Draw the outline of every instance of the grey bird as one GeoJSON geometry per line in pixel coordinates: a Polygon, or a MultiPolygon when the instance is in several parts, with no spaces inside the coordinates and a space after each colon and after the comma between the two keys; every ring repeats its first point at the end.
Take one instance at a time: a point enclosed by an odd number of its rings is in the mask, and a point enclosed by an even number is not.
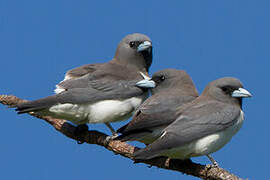
{"type": "MultiPolygon", "coordinates": [[[[125,66],[129,65],[129,66],[135,63],[138,63],[135,61],[140,61],[139,63],[135,65],[138,68],[142,69],[148,73],[150,67],[152,62],[152,43],[150,39],[150,38],[143,34],[137,33],[133,33],[135,34],[130,34],[123,38],[119,44],[116,50],[116,52],[114,58],[109,62],[111,62],[115,64],[121,63],[120,64],[125,66]],[[143,66],[145,67],[140,67],[143,66]],[[145,68],[146,70],[143,69],[145,68]]],[[[90,73],[94,73],[95,71],[100,69],[103,65],[108,66],[107,68],[111,68],[109,67],[111,66],[106,63],[98,63],[94,64],[87,64],[70,70],[66,72],[64,79],[60,83],[56,85],[56,89],[54,90],[57,94],[65,90],[64,84],[63,82],[68,80],[73,79],[79,78],[85,75],[90,73]]]]}
{"type": "MultiPolygon", "coordinates": [[[[116,140],[127,141],[139,141],[148,144],[152,143],[155,139],[159,137],[162,130],[170,124],[177,118],[176,113],[177,109],[181,106],[193,100],[198,97],[198,93],[192,80],[188,74],[184,70],[168,69],[163,70],[153,74],[152,79],[148,80],[149,81],[154,81],[156,87],[152,89],[151,88],[152,96],[147,99],[138,109],[130,122],[124,126],[120,128],[117,132],[122,134],[116,138],[116,140]]],[[[137,83],[140,87],[149,87],[148,83],[147,80],[143,80],[137,83]]]]}
{"type": "Polygon", "coordinates": [[[120,41],[113,59],[106,63],[85,65],[74,69],[67,72],[65,79],[57,85],[57,94],[33,101],[31,101],[17,105],[16,111],[20,114],[22,113],[35,112],[40,114],[68,120],[78,125],[89,123],[105,123],[113,133],[114,131],[109,123],[128,119],[132,114],[147,97],[149,93],[145,89],[137,86],[136,83],[144,78],[147,78],[149,68],[152,62],[152,43],[149,37],[142,34],[136,33],[128,35],[120,41]]]}
{"type": "Polygon", "coordinates": [[[201,95],[185,107],[180,108],[178,112],[178,118],[163,130],[159,138],[145,148],[139,150],[134,153],[134,158],[137,160],[142,160],[151,159],[160,156],[164,156],[176,159],[182,159],[182,160],[198,156],[207,155],[213,164],[217,166],[217,162],[209,155],[214,152],[215,152],[221,148],[231,140],[232,136],[236,134],[241,127],[244,119],[244,114],[242,110],[242,98],[251,97],[251,94],[243,88],[242,84],[237,78],[225,77],[227,78],[222,78],[209,83],[201,95]]]}

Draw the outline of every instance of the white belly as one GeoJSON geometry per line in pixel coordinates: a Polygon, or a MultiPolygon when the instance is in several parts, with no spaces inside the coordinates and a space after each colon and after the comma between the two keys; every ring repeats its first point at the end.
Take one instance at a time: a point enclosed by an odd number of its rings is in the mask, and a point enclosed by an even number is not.
{"type": "Polygon", "coordinates": [[[172,158],[185,159],[192,157],[206,155],[213,153],[220,149],[231,140],[231,139],[239,130],[242,126],[244,118],[244,114],[242,110],[239,117],[237,120],[234,125],[221,132],[216,133],[211,135],[209,135],[198,140],[192,142],[183,146],[176,148],[174,148],[162,154],[168,156],[172,158]]]}
{"type": "Polygon", "coordinates": [[[112,122],[125,120],[132,116],[132,114],[141,104],[144,100],[144,98],[140,97],[141,98],[134,97],[123,101],[111,100],[104,101],[93,104],[90,111],[91,117],[87,120],[89,120],[89,123],[98,123],[102,122],[103,123],[108,122],[112,122]]]}
{"type": "Polygon", "coordinates": [[[54,117],[61,118],[71,121],[76,124],[93,123],[104,123],[109,122],[122,121],[128,119],[132,114],[140,105],[144,101],[146,97],[144,94],[143,96],[130,98],[125,100],[106,100],[102,101],[92,104],[72,104],[68,103],[55,105],[50,108],[49,111],[54,117]]]}

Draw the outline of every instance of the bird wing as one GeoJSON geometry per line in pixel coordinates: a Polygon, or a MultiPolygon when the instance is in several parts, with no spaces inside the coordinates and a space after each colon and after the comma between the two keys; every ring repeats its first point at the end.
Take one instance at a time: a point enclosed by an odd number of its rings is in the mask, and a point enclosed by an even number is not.
{"type": "Polygon", "coordinates": [[[171,94],[166,92],[164,93],[159,93],[152,96],[145,101],[136,112],[132,120],[126,125],[122,127],[118,130],[118,132],[123,134],[124,135],[130,135],[131,133],[142,132],[142,131],[151,132],[151,129],[155,127],[159,127],[161,126],[168,125],[173,122],[176,118],[177,117],[175,113],[178,107],[182,105],[195,99],[197,97],[189,96],[179,96],[171,94]]]}
{"type": "Polygon", "coordinates": [[[65,80],[56,85],[64,90],[66,90],[76,88],[91,88],[99,90],[109,90],[115,88],[113,87],[119,81],[126,81],[126,82],[130,81],[135,80],[139,81],[143,79],[140,73],[132,69],[128,69],[125,67],[119,64],[114,64],[109,62],[109,63],[98,64],[88,65],[86,66],[89,71],[88,70],[86,74],[81,73],[80,68],[76,68],[71,72],[74,74],[78,71],[77,75],[78,74],[82,75],[82,76],[75,78],[65,80]],[[92,68],[92,71],[89,70],[92,68]]]}
{"type": "Polygon", "coordinates": [[[64,80],[63,80],[59,83],[56,85],[56,89],[54,90],[57,94],[62,92],[69,88],[78,87],[84,87],[88,84],[85,82],[82,81],[84,80],[78,81],[76,81],[76,83],[71,86],[69,85],[73,82],[72,80],[80,78],[85,76],[89,74],[93,74],[94,73],[102,67],[105,63],[99,63],[97,64],[87,64],[70,70],[66,72],[64,80]],[[78,84],[79,81],[79,85],[78,84]]]}
{"type": "Polygon", "coordinates": [[[128,73],[135,75],[130,77],[125,74],[121,76],[121,74],[113,72],[112,70],[108,69],[108,71],[97,70],[91,74],[87,74],[81,77],[64,81],[60,84],[65,90],[61,93],[34,101],[31,101],[24,103],[18,105],[16,110],[20,113],[24,113],[33,111],[37,111],[43,109],[48,108],[53,105],[60,103],[62,104],[64,103],[81,104],[88,103],[90,104],[98,101],[115,99],[119,100],[139,96],[143,94],[147,90],[144,90],[136,86],[136,83],[141,80],[142,80],[142,76],[137,71],[128,73]]]}
{"type": "Polygon", "coordinates": [[[236,106],[224,104],[213,101],[211,102],[203,103],[195,105],[189,108],[180,115],[179,118],[162,131],[163,132],[159,138],[151,144],[145,148],[138,151],[134,153],[135,159],[150,159],[159,156],[166,150],[182,146],[202,137],[219,132],[231,126],[236,121],[240,114],[240,108],[236,106]]]}
{"type": "Polygon", "coordinates": [[[66,72],[65,77],[65,78],[69,79],[73,79],[81,77],[87,74],[95,72],[95,71],[101,67],[104,63],[99,63],[95,64],[89,64],[83,65],[79,67],[72,69],[66,72]]]}

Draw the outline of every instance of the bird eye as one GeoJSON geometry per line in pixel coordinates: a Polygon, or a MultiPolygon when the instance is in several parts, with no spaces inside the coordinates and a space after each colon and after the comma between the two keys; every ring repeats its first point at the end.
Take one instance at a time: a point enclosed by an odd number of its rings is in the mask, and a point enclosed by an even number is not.
{"type": "Polygon", "coordinates": [[[223,91],[227,94],[230,94],[232,92],[232,88],[227,86],[223,87],[221,87],[222,91],[223,91]]]}
{"type": "Polygon", "coordinates": [[[165,80],[165,76],[163,75],[161,75],[160,78],[160,80],[163,80],[161,81],[165,80]]]}
{"type": "Polygon", "coordinates": [[[129,45],[132,49],[133,48],[135,47],[135,42],[133,41],[129,43],[129,45]]]}
{"type": "Polygon", "coordinates": [[[226,91],[227,89],[227,87],[221,87],[222,91],[226,91]]]}

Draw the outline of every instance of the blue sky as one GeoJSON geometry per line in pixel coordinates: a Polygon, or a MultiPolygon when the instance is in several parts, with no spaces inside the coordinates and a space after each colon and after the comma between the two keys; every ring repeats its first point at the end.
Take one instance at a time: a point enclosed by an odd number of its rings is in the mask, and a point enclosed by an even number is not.
{"type": "MultiPolygon", "coordinates": [[[[54,85],[63,79],[65,71],[74,67],[90,63],[106,62],[112,58],[118,42],[127,34],[135,32],[145,33],[152,39],[154,48],[154,60],[150,70],[151,74],[162,69],[169,68],[184,69],[191,75],[200,93],[207,83],[220,77],[231,76],[239,78],[254,97],[244,100],[245,123],[239,133],[221,150],[212,155],[219,162],[220,166],[240,176],[252,179],[264,179],[268,176],[269,150],[269,118],[264,115],[269,109],[269,99],[270,35],[270,1],[265,0],[257,1],[246,0],[202,1],[189,0],[181,1],[139,1],[85,1],[63,0],[54,1],[18,0],[0,0],[0,58],[1,64],[0,79],[1,83],[0,94],[13,94],[19,97],[32,100],[53,94],[54,85]]],[[[53,179],[104,179],[113,178],[134,180],[139,179],[180,179],[187,180],[196,178],[171,171],[154,168],[148,168],[143,164],[134,165],[130,160],[117,156],[101,147],[85,144],[79,145],[74,141],[63,136],[43,121],[26,115],[18,115],[12,110],[1,106],[0,110],[1,118],[0,179],[42,180],[53,179]]],[[[109,133],[104,125],[90,125],[90,128],[109,133]]],[[[209,162],[207,158],[201,157],[192,160],[204,164],[209,162]]],[[[119,127],[125,123],[114,123],[113,127],[119,127]]]]}

